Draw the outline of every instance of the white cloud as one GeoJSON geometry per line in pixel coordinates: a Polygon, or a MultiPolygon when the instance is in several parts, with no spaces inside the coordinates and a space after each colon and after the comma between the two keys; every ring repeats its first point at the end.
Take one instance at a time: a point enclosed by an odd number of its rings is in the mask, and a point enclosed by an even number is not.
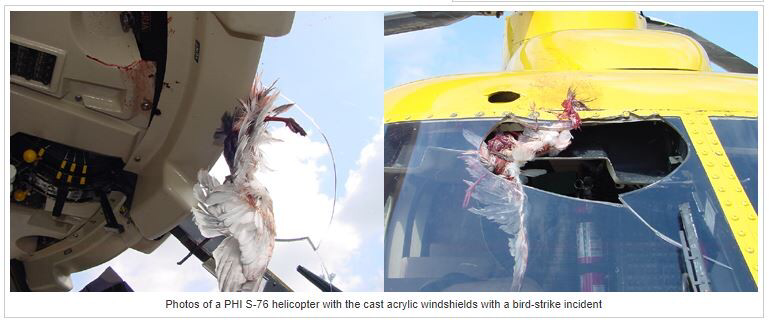
{"type": "MultiPolygon", "coordinates": [[[[382,290],[383,218],[382,201],[383,191],[383,128],[380,122],[380,130],[360,152],[355,170],[351,170],[344,185],[345,193],[339,200],[334,221],[323,239],[319,252],[328,270],[336,275],[332,283],[344,291],[367,290],[382,290]]],[[[279,238],[291,238],[310,235],[317,244],[326,231],[331,211],[332,198],[323,192],[322,177],[331,170],[323,164],[329,154],[323,142],[311,140],[312,136],[303,137],[293,134],[284,126],[273,131],[274,137],[283,140],[263,147],[271,171],[259,173],[258,177],[268,189],[273,200],[273,209],[279,238]]],[[[130,249],[109,262],[77,275],[77,281],[91,282],[109,265],[137,291],[216,291],[216,281],[194,258],[177,267],[176,262],[187,254],[187,250],[172,236],[153,253],[146,255],[130,249]]],[[[299,291],[319,291],[296,271],[297,265],[302,265],[321,276],[322,272],[317,256],[306,242],[277,242],[269,268],[293,289],[299,291]]],[[[229,172],[221,158],[210,172],[221,179],[229,172]]],[[[75,286],[78,291],[83,286],[75,286]]]]}
{"type": "MultiPolygon", "coordinates": [[[[270,190],[274,203],[274,211],[277,223],[279,217],[294,227],[295,232],[313,232],[313,241],[321,244],[319,251],[327,269],[335,275],[334,284],[344,291],[361,290],[382,290],[381,278],[373,274],[382,269],[383,242],[380,238],[383,234],[382,192],[383,188],[383,127],[360,152],[355,170],[351,170],[344,185],[346,194],[339,201],[332,225],[324,237],[330,213],[330,199],[321,192],[318,178],[321,169],[317,166],[322,155],[305,159],[298,163],[284,161],[280,165],[291,165],[290,170],[308,174],[293,181],[276,180],[264,183],[270,190]],[[302,211],[278,210],[283,203],[301,204],[302,211]],[[301,195],[291,188],[300,182],[305,189],[301,195]],[[370,243],[372,237],[377,237],[374,244],[370,243]],[[303,202],[297,203],[296,198],[301,198],[303,202]],[[368,260],[361,263],[362,256],[368,260]]],[[[277,243],[270,268],[296,290],[318,291],[296,272],[296,266],[300,264],[319,275],[323,273],[317,257],[307,243],[301,242],[277,243]]],[[[274,145],[273,156],[288,159],[301,158],[291,153],[301,149],[302,145],[316,145],[321,143],[309,141],[307,137],[295,142],[297,136],[278,129],[274,134],[285,141],[274,145]]],[[[276,165],[272,174],[281,179],[283,171],[276,165]]]]}
{"type": "Polygon", "coordinates": [[[73,291],[78,291],[98,276],[109,266],[130,285],[134,291],[217,291],[217,285],[211,274],[206,271],[194,256],[180,266],[175,263],[189,253],[175,237],[169,236],[152,254],[145,254],[132,249],[128,249],[117,257],[104,264],[79,273],[73,273],[73,291]]]}

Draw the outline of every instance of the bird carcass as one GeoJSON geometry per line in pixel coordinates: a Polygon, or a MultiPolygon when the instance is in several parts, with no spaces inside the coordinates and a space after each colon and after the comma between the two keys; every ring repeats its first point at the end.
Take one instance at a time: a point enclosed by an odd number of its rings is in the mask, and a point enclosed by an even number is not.
{"type": "Polygon", "coordinates": [[[472,199],[476,199],[478,207],[473,207],[468,210],[499,224],[500,229],[511,236],[508,240],[508,245],[511,255],[515,260],[511,290],[520,291],[526,268],[528,253],[528,242],[526,226],[526,197],[520,177],[522,173],[521,168],[529,161],[539,156],[555,156],[569,146],[572,138],[571,130],[580,128],[581,119],[577,111],[587,109],[583,101],[577,100],[573,90],[569,88],[566,99],[562,103],[563,111],[558,116],[559,121],[545,124],[535,121],[514,120],[523,129],[519,131],[506,131],[498,128],[488,136],[488,141],[465,129],[464,136],[477,150],[469,151],[461,155],[467,164],[467,169],[474,181],[465,181],[468,185],[462,207],[467,208],[472,199]]]}
{"type": "Polygon", "coordinates": [[[220,291],[257,291],[272,254],[276,234],[271,200],[268,190],[256,177],[256,173],[263,165],[263,155],[261,145],[275,140],[267,131],[267,123],[271,121],[283,122],[294,132],[304,136],[305,132],[293,119],[277,117],[290,108],[291,104],[275,106],[274,102],[278,95],[273,86],[264,87],[257,80],[251,90],[249,97],[240,101],[233,114],[225,113],[221,119],[222,125],[213,136],[224,145],[223,153],[231,174],[221,184],[205,170],[198,171],[198,183],[194,185],[193,191],[196,204],[192,209],[194,220],[202,235],[207,238],[222,236],[226,237],[212,253],[216,263],[215,271],[220,291]]]}

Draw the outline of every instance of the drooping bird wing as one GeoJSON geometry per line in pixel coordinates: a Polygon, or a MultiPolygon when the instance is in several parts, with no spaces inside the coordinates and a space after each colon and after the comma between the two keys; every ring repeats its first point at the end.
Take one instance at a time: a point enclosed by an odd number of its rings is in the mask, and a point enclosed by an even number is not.
{"type": "Polygon", "coordinates": [[[250,283],[256,288],[265,271],[271,255],[274,244],[274,229],[265,221],[272,221],[271,206],[263,208],[255,208],[247,201],[242,199],[237,192],[232,182],[221,184],[204,170],[199,170],[198,175],[198,183],[193,188],[196,205],[192,210],[195,222],[200,230],[202,235],[209,238],[223,235],[227,237],[217,248],[214,253],[217,277],[221,291],[241,291],[245,283],[250,283]]]}
{"type": "MultiPolygon", "coordinates": [[[[466,168],[472,177],[473,181],[465,180],[469,187],[468,191],[472,199],[476,200],[479,206],[468,208],[470,212],[484,217],[498,224],[500,229],[511,236],[508,240],[508,245],[511,256],[515,259],[512,290],[519,292],[526,269],[528,253],[528,242],[525,224],[526,220],[527,200],[521,182],[516,178],[511,180],[495,174],[488,170],[481,158],[477,152],[466,154],[462,156],[467,166],[466,168]]],[[[477,142],[477,136],[464,135],[473,144],[477,142]]],[[[485,143],[481,143],[479,150],[483,152],[485,143]]]]}

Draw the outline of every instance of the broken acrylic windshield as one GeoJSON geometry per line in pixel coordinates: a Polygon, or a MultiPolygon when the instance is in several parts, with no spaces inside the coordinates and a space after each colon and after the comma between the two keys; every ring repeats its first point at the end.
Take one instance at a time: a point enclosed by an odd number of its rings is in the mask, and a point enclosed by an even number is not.
{"type": "Polygon", "coordinates": [[[573,131],[574,139],[571,146],[554,157],[541,156],[526,164],[524,180],[527,244],[526,256],[517,256],[510,244],[520,230],[513,225],[505,230],[499,223],[474,213],[469,209],[485,207],[476,199],[471,199],[467,208],[463,207],[468,187],[465,181],[475,182],[459,155],[476,148],[465,139],[465,131],[483,136],[496,126],[499,120],[483,120],[412,122],[387,125],[385,136],[385,201],[389,201],[386,212],[385,261],[385,291],[511,291],[516,262],[525,260],[526,269],[520,284],[520,291],[681,291],[686,289],[680,248],[659,236],[663,235],[677,243],[679,235],[679,205],[689,202],[703,252],[709,259],[705,264],[714,291],[739,291],[756,289],[697,157],[692,151],[678,119],[589,125],[573,131]]]}

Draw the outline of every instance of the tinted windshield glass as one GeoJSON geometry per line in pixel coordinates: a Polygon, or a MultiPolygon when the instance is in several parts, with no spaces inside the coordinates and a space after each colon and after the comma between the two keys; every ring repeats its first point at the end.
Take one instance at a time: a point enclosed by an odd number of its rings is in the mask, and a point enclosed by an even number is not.
{"type": "MultiPolygon", "coordinates": [[[[756,290],[755,286],[723,216],[696,154],[690,153],[673,173],[657,183],[620,195],[625,204],[588,200],[565,196],[526,186],[528,247],[527,267],[521,291],[682,291],[684,269],[679,246],[679,206],[686,203],[690,205],[704,255],[716,261],[704,261],[714,291],[756,290]],[[660,235],[670,238],[666,242],[660,235]]],[[[510,235],[500,230],[498,225],[461,207],[467,186],[463,181],[471,179],[459,154],[473,148],[462,135],[464,128],[481,135],[487,133],[499,120],[485,120],[414,122],[387,125],[385,137],[385,198],[386,204],[385,291],[510,291],[515,261],[508,245],[510,235]]],[[[679,120],[668,120],[673,128],[681,132],[683,128],[679,120]]]]}
{"type": "Polygon", "coordinates": [[[757,156],[758,134],[757,119],[719,118],[711,118],[711,121],[734,170],[750,200],[755,211],[757,212],[758,200],[758,160],[757,156]]]}

